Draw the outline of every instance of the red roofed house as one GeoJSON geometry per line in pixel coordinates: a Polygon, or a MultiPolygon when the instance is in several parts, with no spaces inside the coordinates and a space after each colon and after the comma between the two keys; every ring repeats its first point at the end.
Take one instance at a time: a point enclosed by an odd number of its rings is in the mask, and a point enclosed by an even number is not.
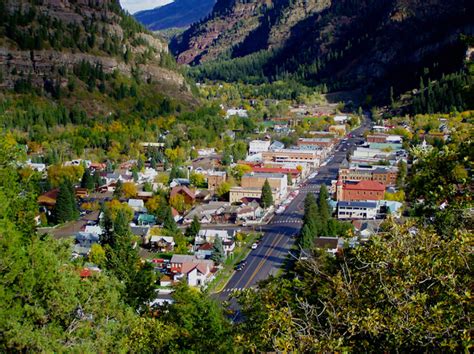
{"type": "Polygon", "coordinates": [[[189,286],[203,286],[213,279],[214,273],[214,262],[211,260],[199,259],[189,255],[180,255],[174,254],[170,262],[171,264],[171,271],[174,275],[174,280],[180,280],[185,278],[189,286]]]}
{"type": "Polygon", "coordinates": [[[348,181],[344,182],[340,179],[339,179],[336,186],[336,197],[338,201],[363,201],[368,200],[372,201],[377,200],[383,200],[385,191],[385,186],[379,182],[375,181],[365,180],[356,182],[352,182],[348,181]]]}
{"type": "Polygon", "coordinates": [[[190,205],[194,204],[196,197],[195,198],[195,193],[187,187],[185,186],[177,186],[172,189],[170,193],[170,198],[173,198],[174,196],[181,195],[184,197],[185,203],[190,205]]]}
{"type": "Polygon", "coordinates": [[[59,192],[59,188],[56,188],[45,193],[38,197],[38,204],[42,206],[44,206],[48,208],[51,208],[55,206],[57,197],[59,192]]]}

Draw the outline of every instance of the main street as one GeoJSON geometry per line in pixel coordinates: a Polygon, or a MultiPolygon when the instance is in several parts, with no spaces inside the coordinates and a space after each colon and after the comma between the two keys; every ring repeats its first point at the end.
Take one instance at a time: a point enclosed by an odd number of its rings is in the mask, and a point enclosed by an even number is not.
{"type": "Polygon", "coordinates": [[[226,300],[233,291],[240,290],[255,286],[258,282],[276,274],[283,264],[302,226],[303,211],[304,199],[308,193],[317,193],[321,184],[330,185],[332,180],[336,179],[340,164],[343,162],[348,152],[354,150],[358,143],[362,141],[361,135],[370,128],[370,121],[366,118],[362,125],[350,133],[352,137],[342,141],[336,148],[332,157],[328,160],[326,165],[319,168],[317,175],[313,178],[304,182],[300,188],[299,193],[289,205],[283,213],[274,216],[267,225],[262,226],[261,229],[264,235],[258,247],[250,252],[247,258],[247,265],[240,271],[235,272],[219,295],[220,300],[226,300]]]}

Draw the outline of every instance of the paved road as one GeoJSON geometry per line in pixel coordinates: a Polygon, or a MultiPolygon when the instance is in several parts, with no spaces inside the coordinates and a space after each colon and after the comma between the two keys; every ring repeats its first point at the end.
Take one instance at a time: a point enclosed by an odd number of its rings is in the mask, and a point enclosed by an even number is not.
{"type": "Polygon", "coordinates": [[[349,152],[355,149],[362,140],[359,135],[370,128],[370,123],[367,119],[361,127],[352,132],[354,137],[341,142],[337,147],[333,155],[326,165],[318,169],[318,173],[313,179],[309,180],[300,188],[300,192],[288,206],[286,210],[281,214],[274,216],[268,225],[262,226],[262,229],[265,233],[258,248],[251,251],[247,258],[247,264],[243,270],[234,273],[224,289],[220,292],[218,296],[220,300],[227,300],[229,296],[233,291],[247,288],[255,286],[260,281],[266,279],[270,275],[275,275],[284,262],[293,243],[302,226],[302,222],[304,201],[307,193],[317,193],[321,184],[330,185],[332,180],[336,179],[340,164],[349,152]]]}

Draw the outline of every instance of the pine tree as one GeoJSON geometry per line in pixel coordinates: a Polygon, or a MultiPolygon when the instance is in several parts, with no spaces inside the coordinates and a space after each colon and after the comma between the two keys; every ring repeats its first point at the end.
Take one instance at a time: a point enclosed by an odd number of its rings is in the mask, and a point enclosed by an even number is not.
{"type": "Polygon", "coordinates": [[[65,181],[60,185],[55,206],[53,212],[54,218],[56,223],[62,223],[71,220],[73,217],[73,211],[71,203],[70,190],[65,181]]]}
{"type": "Polygon", "coordinates": [[[121,180],[118,180],[116,183],[115,189],[113,193],[113,197],[116,199],[120,199],[122,197],[123,189],[123,184],[121,180]]]}
{"type": "Polygon", "coordinates": [[[261,205],[263,208],[267,208],[273,205],[273,197],[271,188],[269,183],[267,179],[266,179],[262,188],[261,197],[261,205]]]}
{"type": "Polygon", "coordinates": [[[195,215],[192,222],[188,228],[186,229],[185,236],[189,238],[194,238],[199,232],[201,228],[201,225],[199,221],[197,216],[195,215]]]}
{"type": "Polygon", "coordinates": [[[211,258],[215,263],[220,264],[225,260],[225,253],[223,247],[222,241],[220,237],[216,236],[215,240],[213,245],[211,258]]]}
{"type": "Polygon", "coordinates": [[[82,188],[86,188],[90,191],[94,189],[94,180],[88,168],[86,168],[81,181],[81,186],[82,188]]]}
{"type": "Polygon", "coordinates": [[[176,233],[178,230],[178,228],[172,214],[172,212],[171,208],[168,204],[165,208],[165,213],[163,223],[163,228],[170,232],[172,234],[176,233]]]}
{"type": "Polygon", "coordinates": [[[292,186],[293,184],[292,176],[291,173],[288,173],[287,176],[287,182],[288,186],[292,186]]]}
{"type": "Polygon", "coordinates": [[[321,228],[321,234],[323,235],[327,235],[328,233],[328,220],[329,222],[331,216],[331,212],[330,207],[327,200],[329,196],[326,185],[322,184],[324,185],[321,185],[319,194],[317,202],[318,206],[320,220],[321,228]]]}

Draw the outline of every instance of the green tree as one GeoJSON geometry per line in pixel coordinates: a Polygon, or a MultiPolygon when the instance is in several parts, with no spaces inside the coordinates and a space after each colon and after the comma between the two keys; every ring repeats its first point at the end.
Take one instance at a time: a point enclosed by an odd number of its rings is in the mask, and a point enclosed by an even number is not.
{"type": "Polygon", "coordinates": [[[188,239],[194,239],[194,238],[199,232],[201,228],[201,225],[199,221],[197,216],[195,215],[193,218],[193,220],[190,225],[190,226],[186,228],[185,235],[188,239]]]}
{"type": "Polygon", "coordinates": [[[121,180],[118,180],[116,183],[116,185],[113,193],[113,197],[116,199],[120,199],[122,197],[123,191],[123,184],[121,180]]]}
{"type": "Polygon", "coordinates": [[[225,254],[223,246],[222,240],[220,237],[216,237],[214,241],[214,242],[212,250],[211,258],[216,264],[220,264],[224,262],[225,258],[225,254]]]}
{"type": "Polygon", "coordinates": [[[178,232],[179,231],[173,216],[172,213],[171,207],[167,204],[164,208],[163,228],[172,234],[174,234],[178,232]]]}
{"type": "Polygon", "coordinates": [[[407,163],[402,160],[400,160],[397,166],[398,167],[398,171],[397,175],[396,184],[397,188],[403,188],[407,174],[407,163]]]}
{"type": "Polygon", "coordinates": [[[91,171],[87,168],[86,168],[81,181],[81,186],[82,188],[86,188],[90,191],[94,189],[94,179],[90,172],[91,171]]]}
{"type": "Polygon", "coordinates": [[[75,196],[71,192],[71,188],[72,184],[67,180],[60,184],[59,190],[56,201],[53,211],[54,218],[56,223],[63,223],[72,220],[76,217],[76,212],[77,208],[75,202],[75,196]]]}
{"type": "Polygon", "coordinates": [[[293,181],[291,173],[288,173],[287,176],[287,182],[288,186],[292,186],[293,185],[293,181]]]}
{"type": "Polygon", "coordinates": [[[327,188],[325,184],[320,185],[320,189],[317,201],[318,206],[320,223],[321,227],[321,235],[328,235],[328,223],[331,217],[331,212],[330,207],[328,201],[329,196],[327,188]]]}
{"type": "Polygon", "coordinates": [[[263,208],[267,208],[273,205],[273,199],[272,190],[269,183],[267,179],[266,179],[262,187],[261,198],[261,205],[263,208]]]}

